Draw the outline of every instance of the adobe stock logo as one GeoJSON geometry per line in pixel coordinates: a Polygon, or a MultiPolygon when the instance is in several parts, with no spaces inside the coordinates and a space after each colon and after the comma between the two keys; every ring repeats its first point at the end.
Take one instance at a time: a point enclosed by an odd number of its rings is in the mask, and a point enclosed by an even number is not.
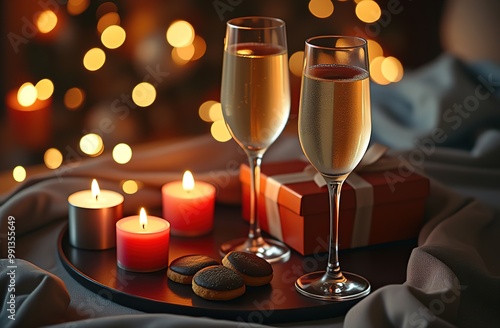
{"type": "Polygon", "coordinates": [[[235,8],[243,2],[243,0],[213,0],[212,4],[221,22],[225,20],[224,16],[226,12],[230,12],[234,11],[235,8]]]}
{"type": "Polygon", "coordinates": [[[57,14],[61,6],[65,4],[67,0],[40,0],[37,2],[41,10],[37,12],[33,15],[32,21],[31,21],[24,15],[21,19],[22,23],[21,31],[20,35],[11,31],[7,35],[9,42],[13,49],[16,54],[19,52],[19,47],[23,44],[27,44],[29,40],[34,38],[39,32],[37,27],[31,22],[35,21],[43,11],[50,10],[57,14]]]}
{"type": "MultiPolygon", "coordinates": [[[[356,26],[353,28],[357,35],[365,35],[370,38],[374,38],[380,34],[383,28],[385,28],[391,24],[394,15],[397,15],[402,13],[405,7],[402,5],[400,0],[388,0],[386,9],[382,9],[380,18],[376,22],[369,24],[365,24],[364,31],[360,28],[356,26]]],[[[406,0],[411,2],[413,0],[406,0]]]]}

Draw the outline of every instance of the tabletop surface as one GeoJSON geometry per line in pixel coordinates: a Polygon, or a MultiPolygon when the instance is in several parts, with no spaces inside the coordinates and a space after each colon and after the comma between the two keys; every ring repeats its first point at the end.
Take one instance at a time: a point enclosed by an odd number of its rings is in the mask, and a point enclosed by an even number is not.
{"type": "MultiPolygon", "coordinates": [[[[259,323],[285,322],[331,318],[345,314],[357,301],[341,302],[329,302],[310,299],[300,294],[295,290],[294,283],[299,276],[307,272],[322,270],[326,267],[327,253],[322,253],[305,256],[293,251],[289,261],[273,264],[274,277],[270,285],[259,287],[249,287],[243,296],[228,302],[207,301],[195,295],[190,286],[175,283],[167,279],[165,269],[154,273],[136,273],[123,270],[116,266],[116,250],[96,251],[80,250],[69,245],[66,229],[62,229],[59,244],[60,258],[67,270],[85,287],[117,303],[143,311],[154,313],[173,313],[259,323]]],[[[406,277],[406,267],[411,250],[415,247],[415,241],[406,241],[341,251],[340,258],[342,269],[362,275],[370,281],[373,290],[389,284],[399,284],[404,282],[406,277]]],[[[217,205],[215,215],[214,229],[211,233],[200,237],[170,237],[169,262],[180,256],[191,254],[202,254],[210,256],[220,261],[219,245],[230,239],[245,236],[248,231],[248,225],[241,217],[241,208],[236,206],[217,205]]]]}

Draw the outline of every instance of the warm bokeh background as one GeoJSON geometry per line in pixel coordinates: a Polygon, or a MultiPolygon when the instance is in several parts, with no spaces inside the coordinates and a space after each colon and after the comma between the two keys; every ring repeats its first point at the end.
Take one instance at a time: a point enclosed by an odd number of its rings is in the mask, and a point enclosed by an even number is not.
{"type": "MultiPolygon", "coordinates": [[[[120,144],[115,153],[123,155],[121,161],[127,162],[127,152],[137,144],[153,140],[166,140],[212,132],[222,142],[228,139],[218,106],[225,22],[230,18],[251,15],[275,16],[283,19],[287,25],[293,99],[290,127],[295,124],[300,78],[301,52],[306,37],[323,34],[346,34],[363,36],[370,40],[372,79],[377,84],[397,83],[405,73],[430,61],[441,53],[439,26],[444,1],[379,0],[314,0],[308,1],[272,0],[211,0],[159,1],[20,0],[1,2],[3,46],[0,57],[2,65],[2,94],[3,104],[0,108],[0,171],[44,163],[50,168],[56,168],[67,160],[81,159],[111,151],[120,144]],[[48,87],[48,100],[39,100],[28,108],[39,106],[39,110],[23,111],[15,98],[7,100],[9,92],[16,93],[24,83],[36,83],[44,79],[48,87]]],[[[24,90],[27,104],[31,103],[29,87],[24,90]]]]}

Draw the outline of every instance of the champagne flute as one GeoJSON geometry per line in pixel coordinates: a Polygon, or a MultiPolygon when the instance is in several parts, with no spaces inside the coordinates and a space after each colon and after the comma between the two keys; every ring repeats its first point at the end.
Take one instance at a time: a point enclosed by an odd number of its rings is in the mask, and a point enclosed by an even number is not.
{"type": "Polygon", "coordinates": [[[365,296],[370,292],[371,286],[365,278],[355,274],[341,271],[338,256],[338,230],[340,195],[343,182],[361,160],[368,146],[371,132],[371,122],[368,57],[366,40],[357,37],[339,36],[319,36],[308,39],[305,43],[304,62],[299,111],[299,138],[302,149],[308,160],[324,178],[327,182],[330,202],[330,227],[329,256],[326,271],[319,271],[306,274],[298,278],[295,285],[296,289],[302,294],[315,299],[335,301],[351,300],[365,296]]]}
{"type": "Polygon", "coordinates": [[[221,245],[220,251],[224,254],[236,250],[253,253],[271,262],[288,260],[290,253],[289,247],[280,242],[262,237],[258,219],[258,198],[260,190],[260,167],[264,153],[282,132],[289,117],[290,99],[285,23],[281,19],[265,17],[243,17],[233,19],[227,22],[225,41],[221,91],[222,112],[227,126],[233,138],[245,152],[248,157],[251,175],[250,212],[250,225],[248,237],[230,241],[221,245]]]}

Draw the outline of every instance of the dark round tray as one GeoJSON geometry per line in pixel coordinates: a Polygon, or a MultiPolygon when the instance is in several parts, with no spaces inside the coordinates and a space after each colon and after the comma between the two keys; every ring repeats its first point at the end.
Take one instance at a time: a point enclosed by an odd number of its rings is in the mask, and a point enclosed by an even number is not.
{"type": "MultiPolygon", "coordinates": [[[[92,251],[75,248],[69,244],[67,226],[60,233],[58,244],[59,255],[66,270],[84,287],[113,302],[142,311],[152,313],[169,313],[225,319],[254,323],[292,322],[330,318],[345,314],[357,301],[339,302],[329,302],[310,299],[298,293],[294,286],[295,279],[306,272],[325,269],[327,254],[317,254],[304,257],[294,251],[287,262],[273,264],[274,277],[270,285],[259,287],[249,287],[243,296],[230,301],[207,301],[194,294],[190,286],[175,283],[167,279],[165,270],[152,273],[138,273],[122,270],[116,266],[116,249],[100,251],[92,251]]],[[[342,251],[340,257],[343,270],[354,272],[364,276],[372,283],[372,291],[384,285],[405,282],[406,266],[411,251],[415,246],[415,241],[402,242],[342,251]]],[[[247,235],[248,226],[241,217],[240,207],[224,206],[217,206],[213,232],[205,236],[193,238],[170,237],[169,262],[182,255],[193,254],[205,254],[221,261],[218,248],[221,243],[230,239],[247,235]]]]}

